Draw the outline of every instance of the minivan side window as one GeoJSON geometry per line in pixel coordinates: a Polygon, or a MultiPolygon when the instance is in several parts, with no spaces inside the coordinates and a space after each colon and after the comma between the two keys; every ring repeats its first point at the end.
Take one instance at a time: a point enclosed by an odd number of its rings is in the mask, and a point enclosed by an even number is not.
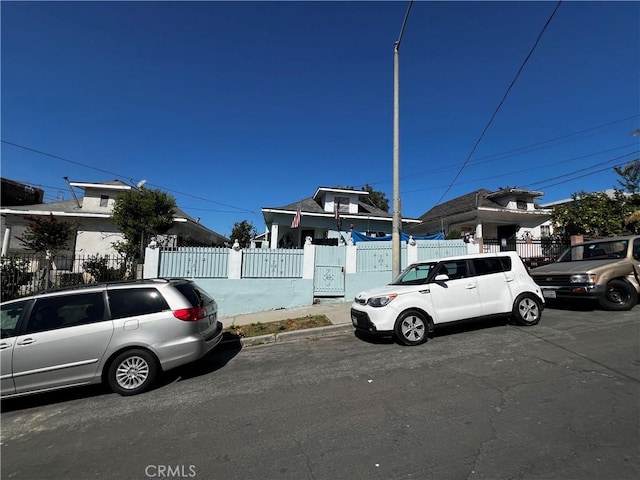
{"type": "Polygon", "coordinates": [[[203,290],[195,285],[188,283],[182,284],[176,284],[175,286],[178,291],[189,301],[192,306],[197,307],[203,307],[213,302],[213,299],[203,290]]]}
{"type": "Polygon", "coordinates": [[[156,288],[129,288],[108,290],[108,297],[111,316],[113,319],[144,315],[161,312],[169,309],[169,306],[164,298],[156,288]]]}
{"type": "Polygon", "coordinates": [[[4,305],[1,306],[0,319],[1,337],[4,338],[12,337],[16,335],[16,330],[18,322],[23,312],[28,304],[29,300],[22,300],[24,301],[15,302],[4,305]]]}
{"type": "Polygon", "coordinates": [[[98,322],[105,320],[104,307],[104,300],[102,292],[86,293],[54,296],[37,299],[31,312],[27,325],[27,333],[36,333],[55,329],[64,328],[98,322]]]}

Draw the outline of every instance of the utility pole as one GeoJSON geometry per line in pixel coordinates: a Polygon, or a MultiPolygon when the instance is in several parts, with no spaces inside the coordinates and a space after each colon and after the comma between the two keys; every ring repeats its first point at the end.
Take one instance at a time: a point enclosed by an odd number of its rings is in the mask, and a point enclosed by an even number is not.
{"type": "Polygon", "coordinates": [[[400,158],[399,135],[399,51],[404,29],[414,0],[410,0],[398,39],[394,44],[394,95],[393,118],[393,208],[392,231],[392,274],[393,278],[399,275],[401,268],[401,254],[400,241],[401,219],[401,204],[399,184],[399,168],[400,158]]]}

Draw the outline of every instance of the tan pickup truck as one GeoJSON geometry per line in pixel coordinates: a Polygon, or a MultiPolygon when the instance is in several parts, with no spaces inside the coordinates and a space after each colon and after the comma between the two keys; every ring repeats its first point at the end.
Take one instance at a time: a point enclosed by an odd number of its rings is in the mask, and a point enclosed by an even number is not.
{"type": "Polygon", "coordinates": [[[598,301],[601,307],[607,310],[630,310],[637,304],[640,293],[640,236],[606,238],[573,245],[567,249],[555,263],[532,269],[530,273],[535,282],[539,285],[546,300],[552,301],[556,299],[581,298],[598,301]]]}

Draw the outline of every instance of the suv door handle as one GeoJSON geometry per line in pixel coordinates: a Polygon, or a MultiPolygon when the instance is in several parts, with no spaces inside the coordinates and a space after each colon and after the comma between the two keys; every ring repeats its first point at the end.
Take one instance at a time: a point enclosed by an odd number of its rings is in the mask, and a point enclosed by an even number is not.
{"type": "Polygon", "coordinates": [[[6,342],[2,342],[1,344],[0,342],[0,350],[8,348],[12,346],[11,344],[6,342]]]}
{"type": "Polygon", "coordinates": [[[28,345],[34,343],[36,340],[30,337],[28,337],[17,343],[19,345],[28,345]]]}
{"type": "Polygon", "coordinates": [[[471,289],[476,288],[476,284],[468,284],[464,287],[467,289],[471,289]]]}

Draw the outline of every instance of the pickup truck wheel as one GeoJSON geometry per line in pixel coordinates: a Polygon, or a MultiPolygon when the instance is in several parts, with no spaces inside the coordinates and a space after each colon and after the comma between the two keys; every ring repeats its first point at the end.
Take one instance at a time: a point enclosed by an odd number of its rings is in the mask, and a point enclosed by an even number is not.
{"type": "Polygon", "coordinates": [[[427,341],[428,329],[428,323],[423,313],[413,310],[408,310],[399,316],[395,324],[395,334],[399,341],[405,345],[409,346],[413,346],[421,344],[427,341]]]}
{"type": "Polygon", "coordinates": [[[538,324],[541,317],[541,304],[539,299],[534,295],[525,293],[517,297],[513,307],[512,317],[516,323],[522,326],[530,326],[538,324]]]}
{"type": "Polygon", "coordinates": [[[601,307],[607,310],[620,311],[629,310],[636,305],[638,295],[632,285],[622,280],[613,280],[608,283],[603,297],[599,301],[601,307]]]}

